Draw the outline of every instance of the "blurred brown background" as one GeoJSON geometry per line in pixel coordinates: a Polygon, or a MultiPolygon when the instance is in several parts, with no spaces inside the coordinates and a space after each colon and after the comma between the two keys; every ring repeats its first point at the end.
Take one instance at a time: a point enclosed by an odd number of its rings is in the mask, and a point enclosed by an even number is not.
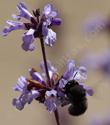
{"type": "MultiPolygon", "coordinates": [[[[54,28],[56,30],[58,39],[57,42],[53,48],[46,48],[47,53],[48,55],[48,59],[52,61],[52,62],[58,69],[60,73],[62,73],[66,64],[66,60],[70,58],[75,59],[78,63],[82,57],[88,50],[92,52],[100,53],[104,51],[108,47],[108,43],[110,40],[105,34],[97,36],[90,38],[85,37],[83,33],[83,25],[87,18],[101,14],[106,17],[110,14],[110,0],[91,0],[93,1],[87,0],[52,0],[25,0],[31,12],[32,9],[41,8],[47,3],[52,3],[58,10],[63,20],[62,26],[54,28]]],[[[0,36],[0,125],[55,125],[55,121],[53,115],[48,113],[43,105],[39,104],[34,101],[31,105],[27,105],[21,112],[17,110],[11,105],[12,99],[18,95],[12,89],[13,85],[15,85],[17,78],[21,75],[28,76],[28,68],[33,67],[39,69],[39,63],[42,59],[39,41],[38,39],[36,43],[37,49],[33,52],[25,52],[21,49],[21,45],[22,41],[21,36],[24,31],[15,31],[17,32],[10,33],[8,37],[4,38],[0,36]]],[[[103,116],[110,111],[110,81],[106,79],[103,75],[97,72],[90,72],[86,83],[94,88],[95,92],[94,97],[89,97],[88,101],[89,105],[87,112],[83,115],[79,117],[73,117],[68,114],[66,107],[60,109],[61,125],[89,125],[89,120],[96,115],[103,116]]],[[[17,13],[16,6],[18,2],[22,2],[19,0],[0,0],[0,30],[2,30],[5,25],[5,20],[11,19],[11,14],[17,13]]]]}

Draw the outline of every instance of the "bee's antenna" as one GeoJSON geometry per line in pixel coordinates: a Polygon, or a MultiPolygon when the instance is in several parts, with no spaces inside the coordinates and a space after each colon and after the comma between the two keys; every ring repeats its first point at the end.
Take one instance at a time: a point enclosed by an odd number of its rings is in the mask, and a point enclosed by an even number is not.
{"type": "Polygon", "coordinates": [[[74,79],[75,77],[76,76],[78,72],[76,72],[73,77],[74,79]]]}

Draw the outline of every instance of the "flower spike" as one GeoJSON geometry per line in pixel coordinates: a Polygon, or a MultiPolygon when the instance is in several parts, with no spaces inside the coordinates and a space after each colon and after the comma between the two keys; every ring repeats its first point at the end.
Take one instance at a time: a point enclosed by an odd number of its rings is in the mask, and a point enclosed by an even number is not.
{"type": "Polygon", "coordinates": [[[7,36],[10,32],[15,30],[22,29],[27,30],[24,34],[22,38],[23,41],[22,46],[23,50],[28,51],[33,51],[35,48],[35,43],[34,45],[35,38],[42,38],[45,45],[52,47],[53,45],[56,41],[56,34],[51,28],[52,25],[60,25],[62,21],[61,20],[61,19],[56,16],[58,16],[58,12],[54,9],[52,5],[50,4],[45,5],[43,10],[42,14],[40,14],[40,10],[38,9],[35,10],[37,11],[33,11],[34,16],[29,12],[25,4],[23,3],[19,3],[17,6],[18,12],[19,10],[19,15],[17,15],[13,14],[12,17],[18,21],[10,21],[12,20],[7,21],[8,26],[5,27],[2,33],[3,36],[7,36]],[[25,18],[25,19],[29,20],[29,23],[27,23],[19,22],[19,21],[21,18],[25,18]]]}
{"type": "Polygon", "coordinates": [[[75,81],[70,85],[75,86],[75,84],[84,89],[82,90],[85,91],[86,95],[92,96],[93,95],[93,91],[91,87],[87,86],[83,83],[80,81],[83,80],[83,76],[86,76],[83,74],[86,74],[86,69],[83,67],[75,68],[75,64],[73,60],[69,60],[67,64],[67,68],[63,76],[61,77],[57,77],[57,80],[54,76],[54,75],[59,73],[57,73],[57,69],[53,66],[52,65],[50,61],[48,61],[48,69],[52,85],[51,87],[47,85],[46,76],[45,72],[44,63],[41,63],[40,65],[42,72],[41,74],[39,73],[34,69],[29,69],[29,74],[30,72],[31,79],[23,77],[23,76],[19,78],[17,84],[14,88],[14,90],[22,92],[19,98],[13,100],[13,105],[17,107],[16,108],[20,110],[23,109],[26,103],[30,104],[32,101],[34,99],[44,104],[49,112],[53,112],[60,106],[64,106],[70,104],[71,102],[68,97],[67,90],[66,90],[68,85],[70,81],[75,81]],[[77,74],[77,75],[76,75],[73,75],[76,73],[77,71],[77,74]],[[78,75],[79,77],[76,79],[77,76],[78,75]],[[81,76],[82,75],[82,78],[81,76]]]}

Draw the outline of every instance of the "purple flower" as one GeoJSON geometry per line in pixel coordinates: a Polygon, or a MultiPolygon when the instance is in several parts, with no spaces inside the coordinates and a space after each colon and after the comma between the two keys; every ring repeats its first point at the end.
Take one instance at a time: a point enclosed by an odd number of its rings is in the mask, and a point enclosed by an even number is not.
{"type": "MultiPolygon", "coordinates": [[[[48,68],[48,70],[50,78],[51,80],[53,78],[54,74],[57,74],[57,69],[53,66],[52,65],[50,61],[47,62],[48,68]]],[[[41,62],[40,66],[43,73],[41,74],[44,76],[46,76],[45,71],[44,63],[42,62],[41,62]]]]}
{"type": "Polygon", "coordinates": [[[21,93],[20,97],[16,98],[14,98],[12,104],[13,102],[13,104],[18,110],[22,110],[27,102],[29,105],[33,100],[34,99],[38,97],[39,96],[39,92],[38,91],[33,89],[34,90],[29,91],[27,88],[28,84],[28,82],[25,77],[22,76],[18,79],[17,84],[14,88],[15,91],[20,91],[21,93]]]}
{"type": "Polygon", "coordinates": [[[48,33],[47,34],[43,39],[46,45],[51,46],[53,46],[54,42],[55,44],[56,38],[56,34],[53,30],[49,29],[48,28],[48,33]]]}
{"type": "Polygon", "coordinates": [[[108,22],[105,18],[104,20],[104,17],[100,16],[97,16],[89,19],[88,20],[85,25],[84,30],[84,31],[87,35],[91,34],[98,33],[105,30],[108,26],[108,22]]]}
{"type": "Polygon", "coordinates": [[[60,25],[61,23],[61,19],[57,17],[58,15],[57,11],[55,10],[51,4],[49,4],[45,5],[43,11],[41,15],[39,9],[35,10],[37,11],[33,11],[34,16],[29,12],[25,4],[23,3],[19,3],[17,6],[18,12],[19,10],[19,15],[17,15],[13,14],[12,17],[18,21],[13,21],[11,20],[7,21],[8,26],[5,27],[2,33],[3,36],[7,36],[10,32],[14,30],[21,29],[28,30],[23,34],[22,41],[23,39],[22,48],[26,51],[33,51],[35,48],[34,42],[35,38],[42,38],[44,42],[45,45],[51,46],[55,43],[56,39],[56,34],[51,28],[52,25],[60,25]],[[25,23],[19,22],[20,19],[21,21],[21,18],[24,18],[30,21],[29,23],[25,23]]]}
{"type": "MultiPolygon", "coordinates": [[[[31,76],[30,78],[20,77],[18,80],[17,84],[14,88],[14,90],[18,91],[22,92],[21,93],[20,97],[13,99],[13,104],[17,109],[22,110],[27,103],[30,104],[34,99],[45,105],[47,110],[50,112],[54,112],[59,106],[64,106],[70,104],[71,102],[67,96],[65,87],[68,83],[68,82],[72,80],[77,81],[77,84],[78,82],[79,86],[83,86],[84,90],[86,90],[86,94],[91,96],[93,95],[93,91],[92,88],[89,87],[82,83],[81,80],[85,80],[87,77],[86,72],[87,72],[85,68],[81,66],[82,67],[75,68],[75,64],[73,60],[69,60],[67,64],[67,68],[64,74],[60,77],[58,73],[56,68],[53,66],[52,66],[51,62],[48,61],[47,66],[48,64],[48,70],[50,78],[50,86],[47,82],[45,71],[44,63],[42,61],[40,65],[42,71],[41,73],[37,72],[34,68],[29,69],[30,76],[31,76]]],[[[74,83],[75,82],[71,83],[74,84],[74,83]]]]}
{"type": "MultiPolygon", "coordinates": [[[[21,92],[21,93],[20,97],[16,98],[13,99],[13,104],[18,110],[22,110],[27,103],[29,104],[34,100],[32,99],[36,99],[38,98],[38,100],[39,101],[44,103],[45,106],[46,104],[47,109],[50,110],[47,104],[48,103],[52,101],[53,103],[53,99],[55,104],[57,101],[57,91],[53,89],[52,91],[50,88],[47,88],[46,77],[44,69],[44,65],[45,64],[41,63],[42,74],[39,73],[34,69],[33,68],[29,69],[29,74],[30,72],[31,79],[26,78],[22,76],[18,79],[17,83],[14,87],[14,90],[17,91],[21,92]],[[56,97],[56,99],[54,100],[54,98],[49,99],[51,95],[56,97]],[[43,93],[44,95],[43,99],[41,98],[41,99],[39,98],[43,93]],[[45,98],[46,98],[48,99],[42,100],[45,98]],[[56,100],[56,102],[55,101],[56,100]]],[[[51,81],[51,82],[55,82],[54,76],[56,72],[57,73],[55,68],[52,66],[50,62],[48,62],[48,68],[51,81]]],[[[51,109],[52,112],[53,109],[51,109]]],[[[54,106],[54,104],[52,105],[54,106]]],[[[52,108],[52,106],[50,107],[52,108]]]]}
{"type": "Polygon", "coordinates": [[[33,17],[31,13],[29,12],[27,7],[26,7],[25,3],[19,3],[17,6],[17,10],[19,11],[19,15],[13,14],[12,15],[13,18],[17,20],[20,20],[22,17],[28,20],[31,20],[32,16],[33,17]]]}
{"type": "Polygon", "coordinates": [[[43,13],[47,18],[52,18],[56,17],[58,13],[56,12],[58,11],[54,10],[53,6],[51,4],[47,4],[44,8],[43,13]]]}
{"type": "Polygon", "coordinates": [[[62,19],[58,18],[57,19],[58,13],[53,7],[51,4],[46,4],[48,5],[45,5],[43,12],[44,17],[45,15],[46,21],[48,24],[59,25],[61,24],[61,20],[62,19]]]}
{"type": "Polygon", "coordinates": [[[44,80],[40,73],[38,73],[38,72],[33,70],[33,68],[28,70],[30,71],[29,72],[33,80],[35,80],[39,82],[40,83],[44,83],[44,80]]]}
{"type": "Polygon", "coordinates": [[[94,93],[92,88],[88,86],[87,86],[83,83],[81,82],[87,78],[87,71],[85,67],[81,66],[77,68],[75,68],[75,64],[73,60],[69,60],[67,64],[67,68],[66,71],[61,79],[60,78],[59,84],[59,88],[64,88],[68,82],[69,81],[74,80],[78,82],[79,84],[79,85],[83,86],[83,87],[86,91],[87,95],[88,95],[92,96],[93,94],[94,93]]]}
{"type": "Polygon", "coordinates": [[[56,90],[50,90],[52,91],[48,91],[45,93],[46,99],[44,102],[44,104],[47,108],[48,111],[52,112],[56,110],[58,106],[57,92],[56,90]]]}
{"type": "Polygon", "coordinates": [[[24,90],[25,89],[26,89],[28,84],[25,77],[21,76],[18,80],[16,85],[15,85],[13,89],[16,91],[18,91],[23,92],[24,90]]]}
{"type": "Polygon", "coordinates": [[[93,96],[94,92],[94,91],[91,87],[86,85],[83,83],[79,83],[80,86],[84,86],[83,87],[86,91],[86,95],[89,96],[93,96]]]}
{"type": "Polygon", "coordinates": [[[29,31],[28,29],[28,33],[27,31],[23,36],[23,41],[22,48],[26,51],[31,50],[29,51],[33,51],[35,48],[35,46],[33,42],[34,42],[34,31],[35,30],[31,29],[29,31]]]}
{"type": "Polygon", "coordinates": [[[101,70],[107,77],[108,75],[108,79],[110,75],[110,51],[109,50],[105,52],[99,57],[98,63],[99,62],[98,66],[97,66],[99,70],[101,70]]]}
{"type": "Polygon", "coordinates": [[[26,29],[24,24],[21,22],[19,22],[10,20],[6,22],[9,26],[6,26],[3,31],[2,34],[3,36],[7,36],[8,34],[9,33],[14,30],[22,29],[26,29]]]}
{"type": "Polygon", "coordinates": [[[63,76],[66,80],[69,80],[72,75],[73,75],[75,68],[75,62],[73,60],[69,60],[67,63],[67,67],[66,71],[63,76]]]}
{"type": "Polygon", "coordinates": [[[62,78],[63,79],[67,81],[73,80],[73,79],[79,82],[80,81],[85,80],[87,77],[87,73],[86,68],[81,66],[81,67],[76,68],[75,65],[74,61],[73,60],[69,60],[67,64],[67,68],[65,73],[64,74],[62,78]]]}
{"type": "Polygon", "coordinates": [[[110,51],[108,50],[100,54],[95,55],[97,54],[89,54],[82,60],[82,64],[85,64],[89,69],[98,70],[102,72],[103,74],[109,78],[110,74],[110,51]]]}

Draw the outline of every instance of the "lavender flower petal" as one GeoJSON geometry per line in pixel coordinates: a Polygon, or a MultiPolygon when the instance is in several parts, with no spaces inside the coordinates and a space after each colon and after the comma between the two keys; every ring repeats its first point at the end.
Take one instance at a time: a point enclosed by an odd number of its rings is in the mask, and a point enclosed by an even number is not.
{"type": "Polygon", "coordinates": [[[62,22],[61,18],[53,18],[51,24],[54,25],[60,25],[62,22]]]}
{"type": "Polygon", "coordinates": [[[14,88],[15,91],[20,91],[21,93],[20,97],[16,99],[13,99],[13,104],[18,110],[22,110],[27,102],[29,104],[34,100],[32,99],[36,99],[38,97],[40,93],[39,94],[38,90],[30,90],[30,92],[27,88],[28,82],[27,82],[25,77],[21,76],[18,80],[17,84],[14,88]]]}
{"type": "Polygon", "coordinates": [[[56,109],[60,104],[61,103],[60,100],[57,99],[57,91],[53,89],[51,91],[47,91],[45,95],[46,96],[46,100],[45,100],[44,104],[47,108],[48,111],[51,112],[55,111],[56,109]]]}
{"type": "Polygon", "coordinates": [[[13,89],[16,91],[18,91],[23,92],[23,91],[27,86],[28,83],[27,82],[25,77],[21,76],[20,78],[19,76],[17,83],[14,87],[13,89]]]}
{"type": "Polygon", "coordinates": [[[43,40],[44,38],[44,43],[48,46],[52,47],[53,45],[56,41],[56,34],[52,29],[48,29],[48,33],[47,36],[44,36],[43,40]]]}
{"type": "Polygon", "coordinates": [[[48,18],[55,18],[58,14],[56,10],[55,10],[51,4],[48,4],[44,6],[43,14],[48,18]]]}
{"type": "Polygon", "coordinates": [[[24,90],[19,98],[15,99],[14,98],[12,104],[13,102],[13,106],[15,106],[18,110],[22,110],[26,104],[26,103],[30,104],[33,100],[34,99],[36,99],[39,95],[40,94],[37,90],[33,90],[29,91],[28,90],[24,90]]]}
{"type": "Polygon", "coordinates": [[[24,106],[19,99],[14,98],[12,102],[13,106],[15,106],[18,110],[22,110],[24,107],[24,106]]]}
{"type": "MultiPolygon", "coordinates": [[[[49,70],[53,72],[57,72],[57,69],[52,65],[50,61],[47,61],[48,69],[49,70]]],[[[44,62],[42,62],[40,63],[40,67],[43,73],[44,71],[45,73],[45,69],[44,62]]]]}
{"type": "Polygon", "coordinates": [[[46,94],[44,94],[48,97],[55,96],[57,96],[57,91],[56,90],[52,90],[50,91],[46,91],[46,94]]]}
{"type": "Polygon", "coordinates": [[[34,100],[32,99],[36,99],[39,95],[40,93],[36,90],[31,90],[31,92],[29,92],[26,94],[25,95],[23,99],[24,101],[25,99],[25,102],[29,103],[27,104],[32,104],[30,103],[34,100]]]}
{"type": "Polygon", "coordinates": [[[48,108],[46,109],[50,112],[54,112],[57,108],[56,103],[55,105],[55,101],[52,97],[52,99],[46,99],[44,103],[44,105],[48,108]]]}
{"type": "MultiPolygon", "coordinates": [[[[53,74],[57,72],[57,69],[53,66],[52,65],[50,61],[47,62],[48,68],[50,79],[52,78],[53,74]]],[[[44,62],[41,62],[40,65],[40,67],[43,73],[43,76],[45,76],[45,69],[44,62]]]]}
{"type": "Polygon", "coordinates": [[[17,6],[18,12],[19,10],[20,15],[18,15],[19,19],[21,17],[27,18],[25,19],[31,20],[32,16],[33,17],[31,13],[27,10],[27,8],[24,3],[19,3],[17,6]]]}
{"type": "Polygon", "coordinates": [[[57,11],[53,10],[49,15],[51,18],[55,18],[58,14],[57,11]]]}
{"type": "Polygon", "coordinates": [[[35,99],[41,94],[36,90],[32,90],[31,92],[33,99],[35,99]]]}
{"type": "Polygon", "coordinates": [[[78,83],[86,90],[87,96],[93,96],[94,92],[94,91],[91,87],[87,86],[83,83],[78,83]]]}
{"type": "Polygon", "coordinates": [[[35,46],[33,42],[34,40],[34,34],[35,30],[31,29],[28,31],[28,32],[23,35],[23,41],[22,48],[26,51],[33,51],[35,48],[35,46]]]}
{"type": "Polygon", "coordinates": [[[61,89],[65,87],[65,86],[68,82],[68,81],[62,78],[59,82],[59,88],[61,89]]]}
{"type": "Polygon", "coordinates": [[[43,36],[47,36],[48,34],[48,26],[47,22],[44,22],[42,26],[42,34],[43,36]]]}
{"type": "MultiPolygon", "coordinates": [[[[53,66],[52,65],[50,61],[47,62],[47,63],[49,75],[51,80],[55,72],[56,73],[57,73],[57,69],[53,66]]],[[[40,67],[43,73],[42,75],[45,77],[46,76],[45,71],[45,69],[44,62],[41,62],[40,67]]]]}
{"type": "Polygon", "coordinates": [[[50,4],[48,4],[44,6],[44,8],[43,12],[45,15],[49,15],[51,13],[52,9],[52,5],[50,4]]]}
{"type": "Polygon", "coordinates": [[[25,29],[25,27],[24,23],[10,20],[9,19],[6,23],[10,25],[11,26],[6,26],[3,31],[2,34],[3,36],[7,36],[11,31],[21,29],[25,29]]]}
{"type": "Polygon", "coordinates": [[[63,76],[65,78],[63,79],[69,80],[73,75],[75,68],[75,64],[74,60],[68,60],[67,65],[67,69],[63,76]]]}
{"type": "Polygon", "coordinates": [[[87,92],[88,97],[89,96],[93,96],[94,92],[94,90],[90,87],[89,86],[85,87],[85,88],[87,92]]]}
{"type": "Polygon", "coordinates": [[[44,104],[47,108],[48,111],[51,112],[55,111],[57,107],[57,100],[56,95],[57,97],[57,91],[56,90],[52,90],[50,91],[46,91],[45,97],[46,95],[46,99],[44,103],[44,104]]]}
{"type": "Polygon", "coordinates": [[[76,70],[75,71],[73,75],[73,78],[78,81],[84,80],[87,79],[87,71],[85,67],[82,66],[80,67],[76,70]]]}
{"type": "Polygon", "coordinates": [[[12,13],[12,18],[18,20],[18,22],[21,18],[19,15],[13,14],[12,13]]]}
{"type": "Polygon", "coordinates": [[[32,79],[38,81],[39,83],[43,83],[44,81],[41,75],[37,72],[35,72],[31,69],[29,69],[29,72],[32,77],[32,79]]]}

